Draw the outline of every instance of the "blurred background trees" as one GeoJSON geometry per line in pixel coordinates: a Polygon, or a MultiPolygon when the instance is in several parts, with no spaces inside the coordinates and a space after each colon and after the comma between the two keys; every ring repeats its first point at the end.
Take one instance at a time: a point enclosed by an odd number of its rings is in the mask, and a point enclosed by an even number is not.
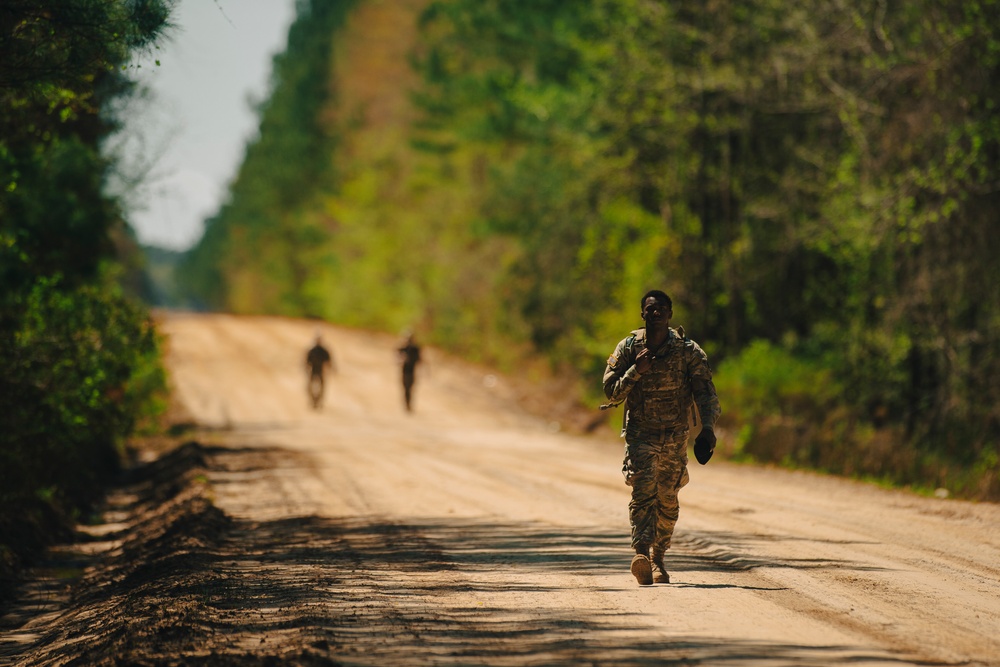
{"type": "Polygon", "coordinates": [[[679,3],[659,0],[410,0],[386,9],[360,0],[334,19],[321,3],[302,0],[287,54],[277,60],[272,98],[261,107],[261,135],[251,143],[231,196],[188,261],[189,288],[216,309],[320,316],[348,324],[394,330],[412,325],[423,338],[465,355],[523,371],[541,353],[557,374],[579,378],[595,403],[604,361],[616,342],[638,323],[638,297],[649,287],[664,287],[675,299],[675,321],[705,346],[717,367],[731,454],[951,490],[979,497],[999,498],[1000,391],[990,381],[1000,363],[1000,329],[998,56],[997,0],[840,3],[830,0],[679,3]],[[299,159],[302,131],[324,150],[299,159]]]}

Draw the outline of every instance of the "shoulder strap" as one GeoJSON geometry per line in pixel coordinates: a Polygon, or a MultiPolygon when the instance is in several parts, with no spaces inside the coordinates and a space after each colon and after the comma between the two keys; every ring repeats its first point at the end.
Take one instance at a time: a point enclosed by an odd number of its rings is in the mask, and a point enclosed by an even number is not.
{"type": "MultiPolygon", "coordinates": [[[[695,427],[699,426],[700,420],[696,403],[692,400],[691,409],[691,418],[692,426],[695,427]]],[[[682,341],[685,346],[692,345],[691,339],[686,336],[683,326],[677,326],[677,332],[682,341]]]]}
{"type": "MultiPolygon", "coordinates": [[[[624,346],[623,350],[622,361],[626,363],[631,363],[634,345],[637,338],[637,332],[631,332],[624,341],[624,346]]],[[[621,403],[619,402],[608,402],[608,403],[600,405],[600,409],[603,410],[615,407],[621,403]]]]}
{"type": "MultiPolygon", "coordinates": [[[[634,363],[634,358],[633,349],[636,341],[640,333],[644,335],[644,331],[634,331],[625,339],[625,357],[628,363],[634,363]]],[[[629,413],[626,402],[626,407],[622,413],[622,428],[621,433],[624,434],[626,429],[629,413]]],[[[637,387],[632,390],[634,391],[638,391],[637,387]]]]}

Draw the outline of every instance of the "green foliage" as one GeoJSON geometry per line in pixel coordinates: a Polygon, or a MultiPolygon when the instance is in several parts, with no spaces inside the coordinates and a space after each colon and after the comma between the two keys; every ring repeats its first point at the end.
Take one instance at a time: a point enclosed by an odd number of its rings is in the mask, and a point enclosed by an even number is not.
{"type": "Polygon", "coordinates": [[[319,315],[323,306],[312,296],[311,269],[323,255],[316,256],[312,251],[323,244],[329,234],[320,217],[299,213],[316,206],[316,197],[331,168],[330,154],[337,138],[321,121],[331,96],[330,74],[333,63],[334,34],[343,23],[354,2],[321,2],[317,0],[298,0],[296,20],[290,28],[287,50],[274,58],[270,96],[259,105],[260,134],[248,143],[243,164],[231,188],[230,198],[218,214],[206,222],[205,241],[182,263],[180,275],[183,289],[211,308],[224,305],[241,312],[274,312],[290,315],[319,315]]]}
{"type": "MultiPolygon", "coordinates": [[[[1000,393],[991,379],[1000,371],[1000,244],[998,205],[1000,27],[990,17],[998,1],[920,0],[890,10],[875,0],[845,6],[831,0],[682,3],[652,1],[415,0],[398,6],[397,16],[421,7],[417,26],[394,24],[398,41],[409,42],[419,80],[397,71],[374,95],[357,81],[373,81],[373,45],[300,7],[303,32],[337,33],[339,67],[290,40],[288,59],[278,62],[274,95],[262,111],[261,138],[252,146],[230,203],[210,225],[191,270],[215,303],[231,309],[320,315],[347,323],[389,329],[415,325],[423,337],[477,358],[515,365],[528,353],[541,353],[559,370],[596,378],[615,342],[639,324],[637,298],[649,287],[664,287],[675,299],[675,317],[719,365],[725,413],[758,457],[913,483],[949,479],[983,497],[996,497],[996,470],[1000,393]],[[330,163],[304,156],[302,132],[310,132],[330,163]],[[367,111],[385,98],[404,111],[375,117],[367,111]],[[289,201],[270,192],[268,182],[288,183],[289,201]],[[338,91],[334,97],[312,94],[320,84],[338,91]]],[[[390,20],[372,3],[359,2],[351,15],[362,34],[380,34],[390,20]]]]}
{"type": "Polygon", "coordinates": [[[3,220],[0,224],[0,234],[4,241],[0,249],[0,280],[12,288],[21,289],[39,276],[49,276],[62,272],[75,281],[91,280],[96,277],[101,260],[112,252],[111,238],[108,233],[109,221],[115,221],[117,213],[112,202],[102,194],[102,174],[105,167],[93,148],[74,135],[51,140],[44,148],[38,147],[17,165],[17,185],[2,198],[3,220]]]}
{"type": "Polygon", "coordinates": [[[125,296],[115,280],[127,272],[116,256],[131,243],[117,202],[103,187],[112,162],[101,154],[101,144],[118,126],[115,102],[133,90],[128,75],[131,54],[150,47],[168,26],[169,0],[11,0],[0,5],[0,285],[0,396],[4,397],[0,421],[0,569],[3,581],[18,558],[43,544],[38,536],[58,527],[60,518],[81,510],[99,490],[97,484],[116,468],[124,438],[153,417],[165,385],[152,325],[146,313],[125,296]]]}
{"type": "Polygon", "coordinates": [[[752,342],[737,355],[729,358],[718,368],[716,385],[725,400],[727,419],[735,423],[753,422],[767,417],[782,416],[816,419],[837,403],[844,390],[837,382],[835,370],[821,361],[809,361],[765,340],[757,340],[752,342]]]}
{"type": "Polygon", "coordinates": [[[99,476],[115,469],[123,441],[165,388],[153,326],[147,315],[112,286],[90,285],[66,291],[57,279],[40,279],[26,295],[17,328],[5,327],[0,374],[4,395],[11,397],[0,424],[3,479],[0,483],[0,500],[5,506],[22,501],[41,489],[52,489],[68,507],[87,498],[99,476]]]}

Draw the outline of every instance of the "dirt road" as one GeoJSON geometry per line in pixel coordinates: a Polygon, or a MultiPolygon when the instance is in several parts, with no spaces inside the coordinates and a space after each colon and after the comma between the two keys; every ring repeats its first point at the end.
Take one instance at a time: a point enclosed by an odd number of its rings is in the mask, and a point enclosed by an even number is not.
{"type": "Polygon", "coordinates": [[[640,588],[629,573],[628,488],[621,482],[621,446],[611,435],[573,437],[522,411],[507,383],[431,349],[418,376],[414,413],[403,411],[395,340],[322,325],[337,365],[323,410],[312,411],[306,396],[303,357],[318,325],[284,319],[170,315],[162,325],[170,340],[169,361],[177,396],[205,430],[194,443],[111,499],[104,525],[88,529],[95,535],[83,576],[66,595],[17,627],[0,628],[10,664],[213,664],[392,665],[396,664],[513,665],[597,664],[816,665],[1000,665],[1000,506],[925,498],[820,476],[714,462],[691,466],[691,482],[681,495],[681,518],[667,563],[674,583],[640,588]]]}

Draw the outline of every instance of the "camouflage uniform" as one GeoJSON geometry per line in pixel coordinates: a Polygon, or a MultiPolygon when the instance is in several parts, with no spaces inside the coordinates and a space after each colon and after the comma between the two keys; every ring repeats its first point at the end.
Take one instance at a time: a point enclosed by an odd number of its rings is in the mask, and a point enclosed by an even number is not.
{"type": "Polygon", "coordinates": [[[603,378],[605,394],[614,405],[625,401],[626,410],[622,434],[626,440],[623,470],[626,483],[633,488],[629,507],[633,547],[652,546],[653,562],[660,561],[669,547],[679,510],[677,493],[689,480],[687,469],[687,443],[692,407],[696,406],[704,427],[713,428],[721,412],[706,354],[696,343],[670,328],[666,342],[654,354],[650,370],[640,376],[634,366],[636,355],[646,347],[645,329],[639,329],[620,342],[609,359],[603,378]]]}

